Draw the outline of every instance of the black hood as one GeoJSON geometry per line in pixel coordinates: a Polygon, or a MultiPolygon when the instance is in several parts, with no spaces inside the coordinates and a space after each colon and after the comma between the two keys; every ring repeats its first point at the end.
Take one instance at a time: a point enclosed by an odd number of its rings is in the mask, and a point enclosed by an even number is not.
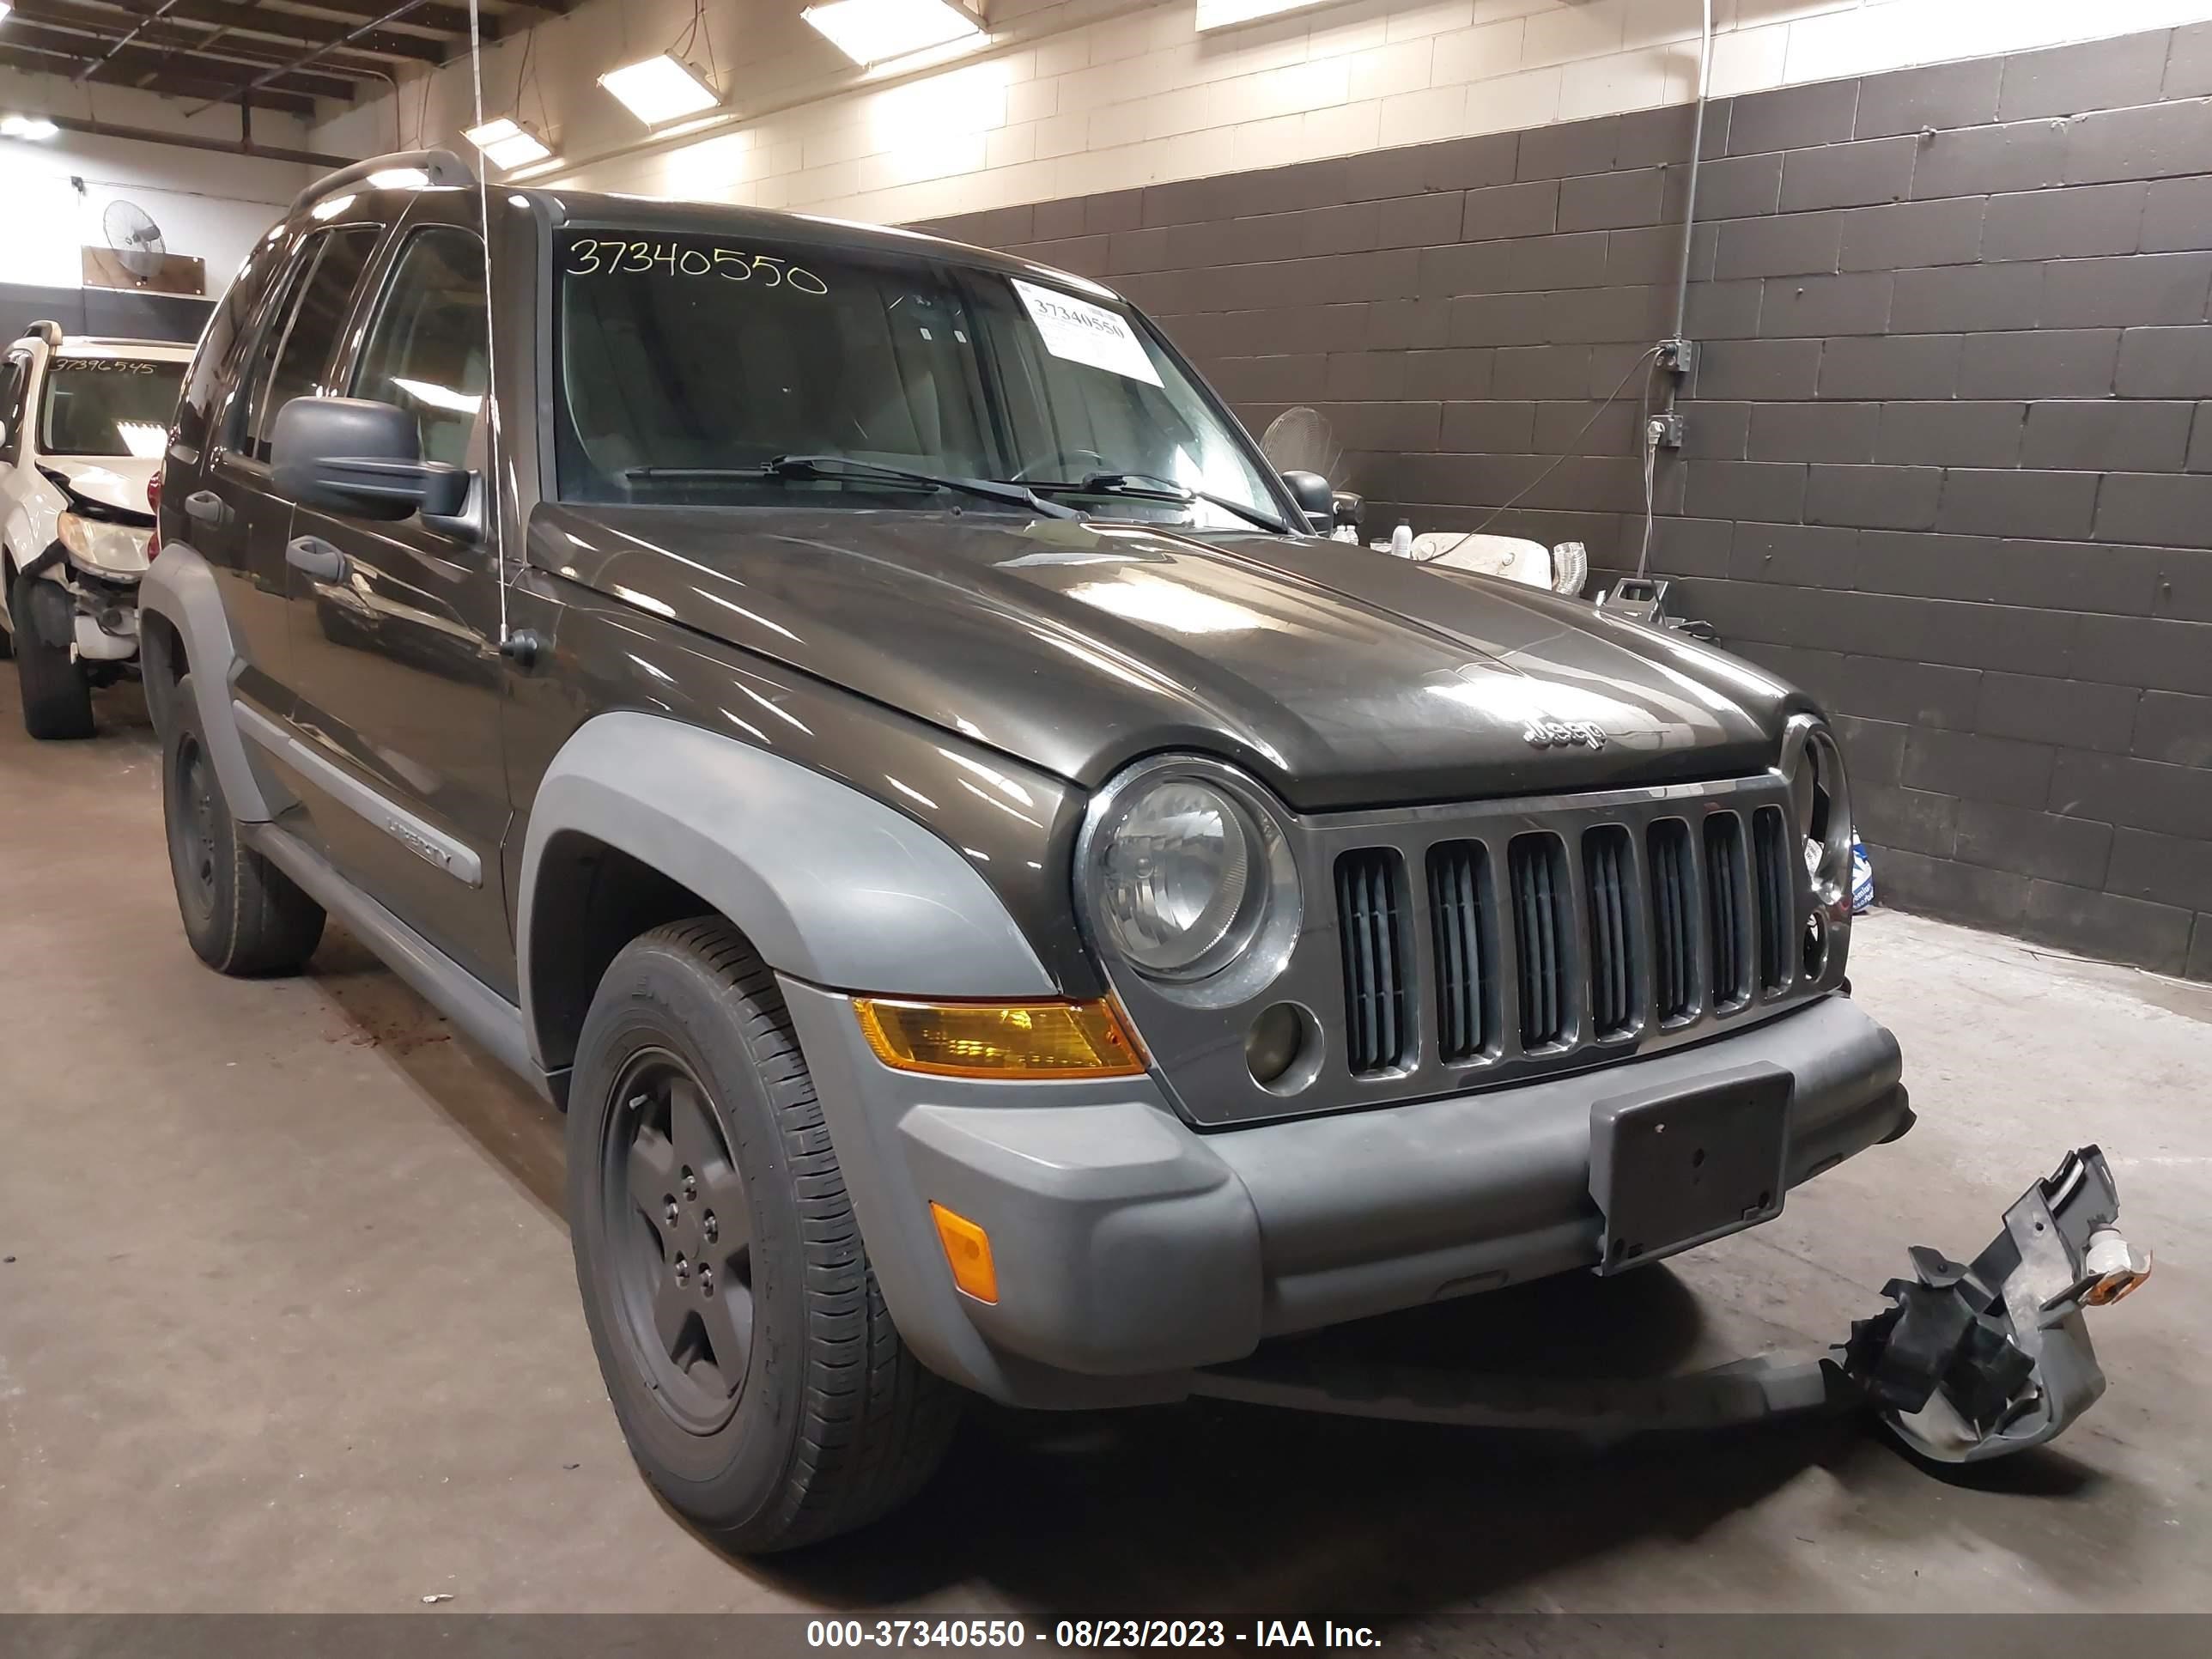
{"type": "Polygon", "coordinates": [[[544,506],[532,516],[530,557],[541,568],[1092,787],[1132,757],[1171,749],[1211,752],[1244,764],[1300,809],[1318,810],[1650,785],[1750,774],[1774,763],[1784,716],[1804,699],[1729,655],[1516,584],[1428,568],[1333,541],[979,512],[544,506]]]}

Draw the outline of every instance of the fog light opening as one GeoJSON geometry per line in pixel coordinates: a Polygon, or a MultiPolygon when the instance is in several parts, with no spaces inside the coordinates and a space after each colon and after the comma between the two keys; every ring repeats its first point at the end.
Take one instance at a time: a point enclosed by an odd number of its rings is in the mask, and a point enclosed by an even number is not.
{"type": "Polygon", "coordinates": [[[1803,976],[1808,981],[1817,981],[1825,970],[1829,936],[1827,921],[1821,911],[1815,909],[1808,913],[1803,939],[1803,976]]]}
{"type": "Polygon", "coordinates": [[[1320,1028],[1310,1012],[1294,1003],[1279,1001],[1262,1011],[1250,1024],[1244,1042],[1248,1068],[1255,1084],[1278,1095],[1293,1095],[1305,1089],[1318,1074],[1322,1048],[1320,1028]]]}

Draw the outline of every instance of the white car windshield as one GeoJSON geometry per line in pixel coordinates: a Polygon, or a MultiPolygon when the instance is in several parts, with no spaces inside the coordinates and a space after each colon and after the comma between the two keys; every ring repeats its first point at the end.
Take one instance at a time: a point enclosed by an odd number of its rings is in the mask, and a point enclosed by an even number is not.
{"type": "Polygon", "coordinates": [[[48,362],[39,419],[39,441],[41,453],[58,456],[159,459],[176,410],[186,365],[182,362],[104,357],[56,356],[48,362]]]}
{"type": "Polygon", "coordinates": [[[1107,295],[936,259],[672,233],[564,232],[558,244],[559,490],[568,501],[705,504],[890,505],[934,491],[915,477],[1025,485],[1041,496],[1095,514],[1221,528],[1279,526],[1283,511],[1254,451],[1139,316],[1107,295]],[[799,456],[824,465],[764,471],[769,461],[799,456]]]}

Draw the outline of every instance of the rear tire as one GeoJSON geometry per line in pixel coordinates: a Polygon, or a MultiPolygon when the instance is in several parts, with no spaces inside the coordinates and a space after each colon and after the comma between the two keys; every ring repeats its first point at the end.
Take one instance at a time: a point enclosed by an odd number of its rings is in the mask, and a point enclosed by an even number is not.
{"type": "Polygon", "coordinates": [[[170,862],[185,932],[197,956],[216,970],[235,977],[295,973],[311,957],[324,929],[326,913],[279,868],[244,845],[224,797],[203,732],[188,674],[171,694],[162,733],[163,805],[170,862]]]}
{"type": "Polygon", "coordinates": [[[52,647],[41,636],[37,613],[40,607],[68,606],[68,595],[40,576],[18,576],[10,596],[10,618],[15,628],[15,647],[25,728],[30,736],[41,741],[89,738],[94,731],[90,685],[82,665],[72,659],[68,645],[52,647]]]}
{"type": "Polygon", "coordinates": [[[581,1030],[568,1119],[568,1211],[579,1280],[592,1340],[617,1418],[642,1473],[672,1505],[732,1549],[756,1553],[807,1544],[865,1524],[912,1498],[937,1468],[956,1425],[960,1395],[907,1352],[882,1302],[805,1061],[772,973],[731,924],[712,916],[661,927],[627,945],[606,972],[581,1030]]]}

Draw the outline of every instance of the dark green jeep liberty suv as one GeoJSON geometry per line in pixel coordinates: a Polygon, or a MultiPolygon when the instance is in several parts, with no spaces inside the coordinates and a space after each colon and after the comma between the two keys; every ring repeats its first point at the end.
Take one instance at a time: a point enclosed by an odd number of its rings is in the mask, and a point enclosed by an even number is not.
{"type": "Polygon", "coordinates": [[[1174,1401],[1273,1338],[1573,1269],[1614,1272],[1778,1214],[1788,1188],[1910,1124],[1896,1042],[1847,1000],[1849,813],[1836,744],[1808,699],[1731,656],[1576,601],[1326,540],[1325,481],[1281,476],[1153,325],[1103,287],[1060,272],[911,234],[738,209],[481,185],[450,154],[421,151],[349,167],[307,190],[246,263],[200,343],[167,449],[143,617],[176,890],[192,948],[228,974],[295,971],[333,913],[478,1043],[567,1109],[569,1217],[583,1303],[615,1409],[642,1469],[674,1506],[741,1550],[789,1547],[863,1522],[915,1492],[944,1449],[963,1390],[1044,1408],[1174,1401]]]}

